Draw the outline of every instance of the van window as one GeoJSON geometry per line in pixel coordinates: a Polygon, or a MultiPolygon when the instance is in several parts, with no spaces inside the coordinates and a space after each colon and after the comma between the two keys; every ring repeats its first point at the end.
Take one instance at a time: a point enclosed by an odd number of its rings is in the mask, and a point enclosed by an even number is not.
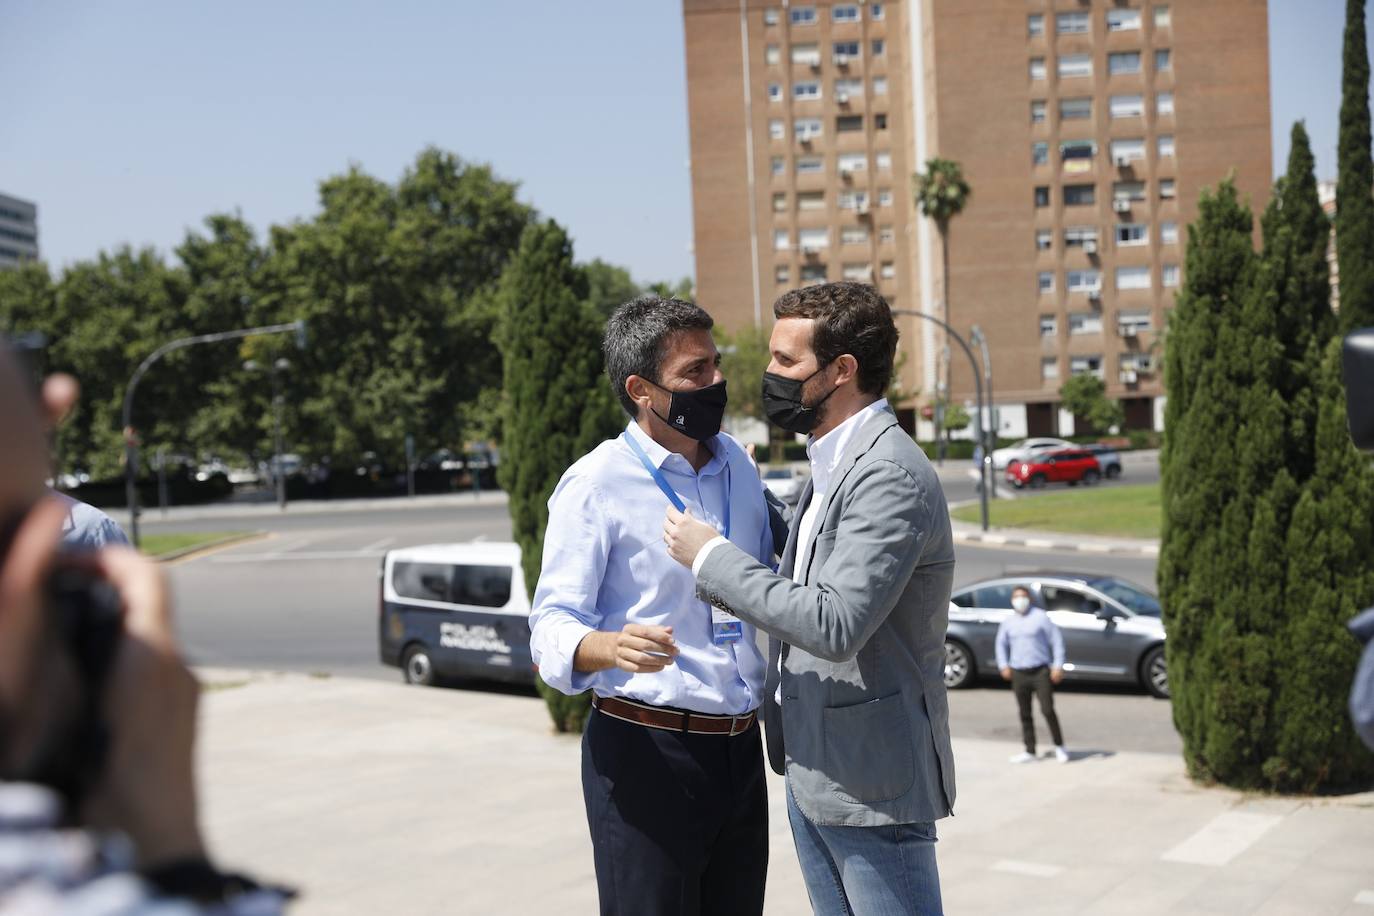
{"type": "Polygon", "coordinates": [[[405,598],[486,607],[503,607],[510,601],[512,582],[512,569],[505,566],[481,566],[407,562],[395,562],[392,572],[393,587],[399,597],[405,598]]]}

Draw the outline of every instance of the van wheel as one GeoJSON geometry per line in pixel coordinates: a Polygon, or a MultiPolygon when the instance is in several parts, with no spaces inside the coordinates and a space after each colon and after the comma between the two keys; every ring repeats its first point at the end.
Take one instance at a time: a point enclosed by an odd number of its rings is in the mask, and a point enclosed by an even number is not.
{"type": "Polygon", "coordinates": [[[436,682],[436,678],[433,664],[425,646],[413,644],[404,652],[402,666],[406,682],[410,684],[425,686],[433,686],[436,682]]]}

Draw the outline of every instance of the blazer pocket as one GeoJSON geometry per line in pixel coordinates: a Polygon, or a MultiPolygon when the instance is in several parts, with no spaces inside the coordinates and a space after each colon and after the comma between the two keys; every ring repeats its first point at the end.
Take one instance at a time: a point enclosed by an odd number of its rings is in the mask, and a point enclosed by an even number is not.
{"type": "Polygon", "coordinates": [[[904,796],[911,788],[915,779],[911,724],[901,694],[891,696],[851,706],[823,709],[824,751],[824,774],[835,786],[836,794],[850,801],[866,804],[888,801],[904,796]]]}

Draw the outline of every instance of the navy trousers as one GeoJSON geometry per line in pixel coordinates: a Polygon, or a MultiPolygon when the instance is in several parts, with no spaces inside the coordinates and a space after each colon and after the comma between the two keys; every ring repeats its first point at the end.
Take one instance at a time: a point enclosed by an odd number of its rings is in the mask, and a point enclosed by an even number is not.
{"type": "Polygon", "coordinates": [[[594,711],[588,717],[582,745],[583,788],[593,848],[602,916],[757,916],[762,912],[768,859],[768,810],[759,725],[735,737],[674,732],[621,721],[594,711]]]}

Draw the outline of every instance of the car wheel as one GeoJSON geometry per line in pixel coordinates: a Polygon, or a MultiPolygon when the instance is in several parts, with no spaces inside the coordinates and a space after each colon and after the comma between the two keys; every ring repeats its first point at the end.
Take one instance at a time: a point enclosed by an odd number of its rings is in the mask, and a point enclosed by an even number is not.
{"type": "Polygon", "coordinates": [[[432,660],[429,655],[426,647],[413,643],[405,652],[403,657],[402,666],[406,682],[410,684],[425,686],[433,686],[436,682],[436,676],[432,660]]]}
{"type": "Polygon", "coordinates": [[[1095,470],[1088,470],[1083,473],[1082,482],[1086,485],[1091,485],[1095,484],[1099,481],[1101,476],[1099,472],[1095,470]]]}
{"type": "Polygon", "coordinates": [[[1029,478],[1029,487],[1036,489],[1043,488],[1048,482],[1046,475],[1042,473],[1036,473],[1029,478]]]}
{"type": "Polygon", "coordinates": [[[1140,667],[1141,680],[1147,691],[1154,697],[1165,699],[1170,698],[1165,651],[1163,646],[1157,646],[1146,653],[1142,659],[1140,667]]]}
{"type": "Polygon", "coordinates": [[[962,643],[956,640],[947,639],[944,644],[945,655],[944,682],[947,689],[959,689],[971,686],[976,678],[975,662],[971,651],[962,643]]]}
{"type": "Polygon", "coordinates": [[[1120,477],[1122,472],[1120,465],[1112,464],[1106,470],[1106,475],[1108,479],[1115,479],[1120,477]]]}

